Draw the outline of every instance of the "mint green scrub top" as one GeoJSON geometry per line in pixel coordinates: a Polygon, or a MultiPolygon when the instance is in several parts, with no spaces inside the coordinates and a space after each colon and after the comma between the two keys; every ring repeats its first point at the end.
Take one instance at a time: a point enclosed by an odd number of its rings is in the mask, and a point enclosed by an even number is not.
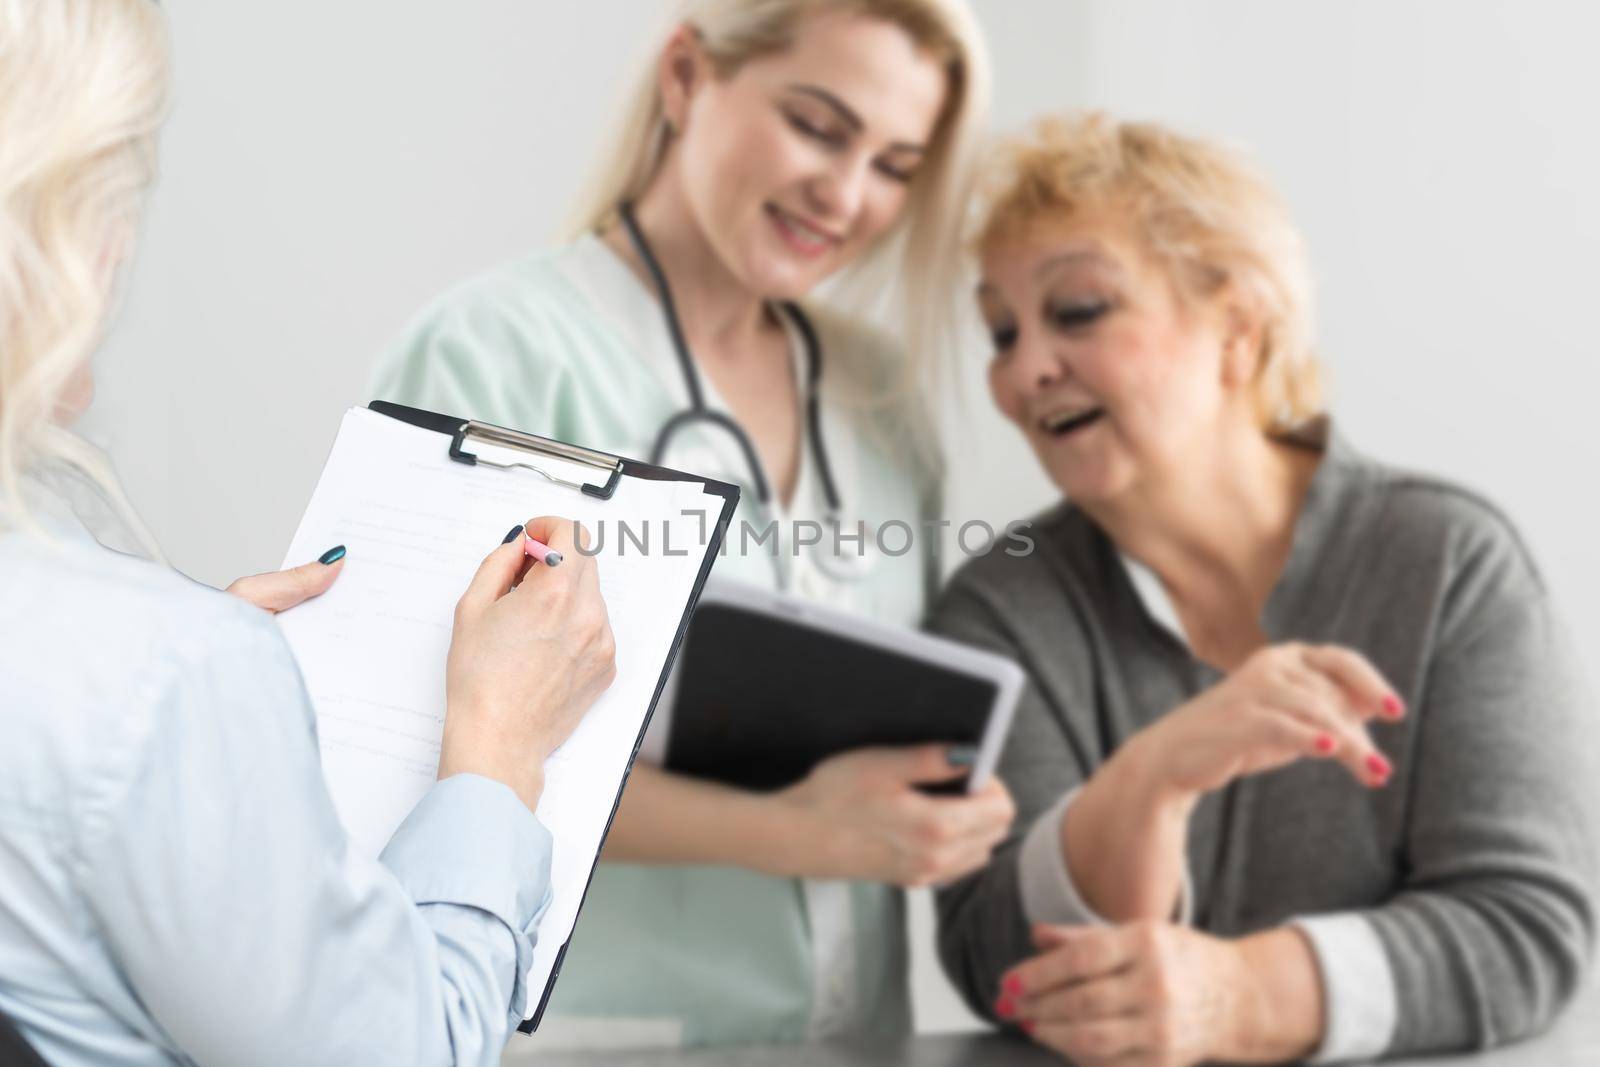
{"type": "MultiPolygon", "coordinates": [[[[596,873],[544,1022],[534,1040],[546,1048],[611,1048],[791,1041],[847,1035],[900,1036],[911,1028],[903,894],[880,884],[776,878],[732,867],[634,865],[604,862],[596,873]]],[[[660,428],[690,402],[656,295],[599,238],[587,236],[566,247],[532,256],[456,287],[425,312],[378,365],[371,396],[548,436],[634,458],[647,459],[660,428]]],[[[849,531],[862,519],[870,531],[897,520],[916,531],[910,550],[899,527],[883,531],[884,552],[863,580],[832,581],[792,539],[794,521],[823,521],[826,511],[809,441],[802,441],[801,466],[791,505],[762,508],[741,452],[729,434],[699,424],[680,431],[663,461],[669,466],[741,484],[741,503],[713,576],[776,588],[907,627],[918,625],[936,570],[937,541],[923,524],[939,514],[938,476],[923,406],[892,387],[900,375],[900,353],[882,335],[821,307],[807,307],[824,353],[819,415],[849,531]],[[778,543],[755,539],[772,520],[778,520],[778,543]]],[[[709,379],[700,375],[708,408],[728,411],[709,379]]],[[[803,348],[790,328],[797,381],[804,390],[803,348]]],[[[655,736],[645,743],[646,756],[665,747],[655,736]]]]}

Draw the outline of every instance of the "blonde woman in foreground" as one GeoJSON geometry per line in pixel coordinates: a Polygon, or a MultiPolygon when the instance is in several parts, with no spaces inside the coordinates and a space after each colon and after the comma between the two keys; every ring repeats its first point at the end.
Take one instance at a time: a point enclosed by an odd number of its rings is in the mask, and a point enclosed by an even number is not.
{"type": "MultiPolygon", "coordinates": [[[[495,1064],[526,999],[522,984],[549,886],[550,838],[535,817],[543,762],[611,680],[611,637],[591,558],[523,575],[521,543],[485,544],[486,560],[461,599],[447,669],[447,719],[438,780],[375,863],[349,853],[321,774],[313,717],[295,665],[270,615],[327,588],[338,571],[337,551],[296,571],[241,580],[232,597],[191,583],[168,567],[100,547],[77,518],[68,498],[106,503],[140,539],[104,463],[67,428],[92,394],[90,364],[149,176],[167,82],[161,9],[149,0],[0,0],[0,635],[0,1015],[51,1065],[296,1064],[495,1064]]],[[[540,518],[529,529],[569,549],[570,523],[540,518]]]]}
{"type": "Polygon", "coordinates": [[[1267,183],[1229,151],[1161,129],[1091,115],[1046,123],[1011,149],[994,181],[979,238],[981,308],[994,342],[991,391],[1068,500],[1034,522],[1034,556],[991,555],[960,572],[932,615],[935,630],[1017,657],[1033,674],[1000,768],[1018,799],[1018,832],[985,868],[940,893],[942,957],[975,1008],[1085,1066],[1354,1059],[1483,1048],[1537,1033],[1576,992],[1589,965],[1596,925],[1596,712],[1540,575],[1508,517],[1473,492],[1364,457],[1333,428],[1321,401],[1311,343],[1311,279],[1299,236],[1267,183]]]}
{"type": "MultiPolygon", "coordinates": [[[[715,576],[778,589],[896,624],[917,625],[938,570],[923,520],[939,518],[939,472],[917,379],[954,304],[961,263],[958,226],[987,89],[983,45],[964,0],[691,0],[658,44],[581,207],[570,243],[531,255],[454,289],[425,313],[379,367],[373,395],[644,458],[742,484],[742,500],[715,576]],[[854,303],[887,294],[907,312],[904,348],[812,293],[827,278],[854,303]],[[900,522],[918,531],[915,550],[868,555],[832,536],[837,512],[848,535],[900,522]]],[[[946,745],[850,752],[823,762],[794,786],[764,793],[678,775],[650,762],[664,747],[661,715],[626,792],[538,1040],[541,1048],[693,1045],[908,1033],[911,1021],[902,887],[942,882],[980,867],[1011,824],[1011,803],[999,783],[978,797],[931,797],[916,786],[966,775],[969,756],[946,745]]],[[[671,532],[679,545],[698,537],[692,517],[671,532]]],[[[759,722],[765,708],[732,709],[759,722]]]]}

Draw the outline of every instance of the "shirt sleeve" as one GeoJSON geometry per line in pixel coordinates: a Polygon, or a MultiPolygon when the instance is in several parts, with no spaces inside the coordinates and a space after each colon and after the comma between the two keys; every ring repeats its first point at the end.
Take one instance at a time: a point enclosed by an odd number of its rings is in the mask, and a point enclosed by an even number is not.
{"type": "Polygon", "coordinates": [[[1307,1063],[1321,1064],[1371,1060],[1391,1045],[1398,1017],[1398,998],[1393,971],[1382,943],[1370,921],[1358,912],[1308,916],[1293,923],[1310,941],[1319,971],[1324,997],[1324,1030],[1321,1044],[1307,1063]]]}
{"type": "MultiPolygon", "coordinates": [[[[1062,847],[1062,826],[1068,810],[1082,788],[1081,784],[1072,789],[1055,804],[1034,820],[1027,832],[1017,853],[1018,881],[1023,907],[1029,922],[1068,925],[1108,925],[1109,921],[1093,910],[1083,898],[1073,880],[1062,847]]],[[[1192,881],[1185,865],[1179,899],[1172,920],[1185,926],[1193,923],[1192,881]]]]}
{"type": "Polygon", "coordinates": [[[100,778],[78,821],[80,881],[86,907],[130,988],[162,1030],[170,1052],[200,1063],[330,1065],[495,1064],[523,1007],[522,978],[549,893],[550,836],[507,786],[466,774],[438,783],[403,823],[379,862],[351,852],[322,779],[312,714],[292,658],[270,618],[241,604],[183,638],[129,690],[128,736],[105,738],[108,765],[128,767],[119,780],[100,778]]]}
{"type": "Polygon", "coordinates": [[[448,293],[418,315],[376,361],[367,384],[370,397],[507,426],[520,426],[558,437],[573,437],[574,383],[564,355],[575,342],[558,336],[545,306],[546,296],[533,285],[516,285],[513,280],[493,275],[467,282],[448,293]]]}

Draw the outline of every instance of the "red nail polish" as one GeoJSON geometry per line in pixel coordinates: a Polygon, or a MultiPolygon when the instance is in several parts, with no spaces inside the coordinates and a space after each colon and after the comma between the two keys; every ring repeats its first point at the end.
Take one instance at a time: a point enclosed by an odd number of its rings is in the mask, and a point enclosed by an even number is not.
{"type": "Polygon", "coordinates": [[[1383,702],[1383,708],[1385,712],[1389,717],[1397,719],[1403,717],[1405,710],[1404,704],[1398,696],[1391,694],[1384,697],[1383,702]]]}
{"type": "Polygon", "coordinates": [[[1024,991],[1020,977],[1014,974],[1005,976],[1002,985],[1002,991],[1006,994],[1020,997],[1024,991]]]}
{"type": "Polygon", "coordinates": [[[1374,753],[1367,758],[1366,765],[1371,772],[1380,779],[1387,780],[1392,773],[1392,766],[1386,758],[1379,754],[1374,753]]]}
{"type": "Polygon", "coordinates": [[[1327,734],[1320,734],[1315,741],[1315,748],[1317,752],[1325,755],[1333,753],[1336,747],[1336,743],[1333,737],[1327,734]]]}
{"type": "Polygon", "coordinates": [[[997,1000],[995,1007],[995,1012],[1000,1018],[1009,1019],[1015,1014],[1015,1006],[1012,1000],[1008,997],[1003,996],[997,1000]]]}

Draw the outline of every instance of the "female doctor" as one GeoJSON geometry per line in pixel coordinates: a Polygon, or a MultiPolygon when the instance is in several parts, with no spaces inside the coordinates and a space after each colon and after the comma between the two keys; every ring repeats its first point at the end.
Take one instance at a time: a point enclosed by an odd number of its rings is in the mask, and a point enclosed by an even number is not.
{"type": "MultiPolygon", "coordinates": [[[[938,513],[938,464],[915,384],[919,376],[896,346],[841,313],[800,299],[846,266],[897,278],[913,358],[924,356],[949,307],[960,211],[987,89],[984,49],[964,0],[692,0],[644,77],[565,246],[528,257],[457,288],[428,310],[378,367],[374,396],[506,425],[737,482],[744,492],[716,575],[778,588],[908,626],[917,623],[937,567],[922,522],[938,513]]],[[[944,882],[981,867],[1012,821],[1012,802],[998,783],[980,796],[932,799],[914,786],[961,776],[968,752],[927,747],[852,752],[824,763],[793,788],[761,796],[642,766],[633,776],[587,902],[588,920],[570,953],[540,1041],[577,1046],[712,1044],[907,1032],[910,1019],[901,887],[944,882]]],[[[672,538],[699,536],[692,517],[672,538]]]]}

